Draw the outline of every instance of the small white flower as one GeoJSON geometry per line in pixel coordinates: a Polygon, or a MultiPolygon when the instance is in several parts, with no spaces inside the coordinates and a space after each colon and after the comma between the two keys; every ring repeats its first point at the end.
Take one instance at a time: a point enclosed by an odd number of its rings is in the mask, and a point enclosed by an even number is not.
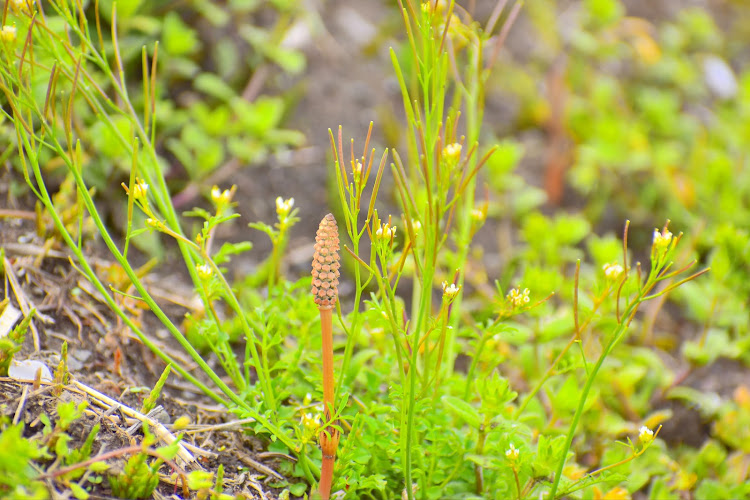
{"type": "Polygon", "coordinates": [[[506,298],[511,304],[513,308],[517,308],[529,303],[530,301],[529,295],[531,291],[526,287],[522,292],[519,286],[513,289],[507,294],[506,298]]]}
{"type": "Polygon", "coordinates": [[[610,280],[615,280],[622,274],[624,270],[622,266],[616,263],[607,263],[609,264],[604,264],[602,268],[604,272],[606,278],[610,280]]]}
{"type": "Polygon", "coordinates": [[[395,237],[397,228],[395,225],[391,226],[390,223],[382,223],[380,228],[377,229],[375,233],[377,239],[390,240],[395,237]]]}
{"type": "Polygon", "coordinates": [[[443,150],[443,155],[448,161],[452,163],[456,163],[460,157],[462,148],[462,144],[458,143],[447,144],[443,150]]]}
{"type": "Polygon", "coordinates": [[[510,443],[509,448],[505,453],[506,456],[509,460],[514,461],[518,459],[519,455],[519,450],[515,447],[513,443],[510,443]]]}
{"type": "Polygon", "coordinates": [[[11,42],[15,41],[17,33],[16,27],[14,26],[4,25],[0,31],[0,41],[5,42],[11,42]]]}
{"type": "Polygon", "coordinates": [[[452,283],[449,285],[447,281],[443,281],[442,286],[443,292],[443,296],[448,299],[453,299],[459,292],[462,286],[458,286],[452,283]]]}
{"type": "Polygon", "coordinates": [[[640,427],[639,432],[639,440],[645,445],[649,444],[654,438],[654,432],[645,425],[640,427]]]}
{"type": "Polygon", "coordinates": [[[157,220],[153,218],[147,218],[145,222],[147,226],[157,229],[160,227],[161,223],[157,220]]]}
{"type": "Polygon", "coordinates": [[[223,207],[227,205],[231,202],[233,195],[233,190],[227,189],[222,191],[218,186],[214,186],[211,192],[211,196],[212,200],[217,207],[223,207]]]}
{"type": "Polygon", "coordinates": [[[207,280],[213,275],[213,271],[210,265],[206,264],[202,264],[196,265],[196,270],[199,276],[203,280],[207,280]]]}
{"type": "Polygon", "coordinates": [[[476,209],[472,209],[471,214],[472,219],[477,222],[482,222],[486,219],[486,215],[485,211],[479,208],[474,208],[476,209]]]}
{"type": "Polygon", "coordinates": [[[673,236],[671,232],[665,228],[663,231],[656,229],[654,231],[653,243],[653,247],[657,250],[661,250],[667,248],[670,244],[673,236]]]}
{"type": "Polygon", "coordinates": [[[284,199],[281,197],[276,197],[276,210],[277,214],[281,217],[285,217],[289,214],[291,210],[294,205],[294,198],[284,199]]]}
{"type": "Polygon", "coordinates": [[[30,13],[33,4],[33,0],[10,0],[10,5],[14,10],[19,11],[30,13]]]}
{"type": "Polygon", "coordinates": [[[133,186],[132,194],[135,199],[144,199],[147,197],[147,193],[149,188],[148,184],[139,179],[138,178],[133,186]]]}
{"type": "Polygon", "coordinates": [[[353,173],[354,177],[358,180],[360,178],[362,170],[362,163],[358,160],[357,159],[353,167],[353,173]]]}
{"type": "Polygon", "coordinates": [[[304,413],[301,418],[301,424],[309,430],[313,430],[317,429],[320,425],[320,415],[315,413],[314,417],[311,413],[304,413]]]}

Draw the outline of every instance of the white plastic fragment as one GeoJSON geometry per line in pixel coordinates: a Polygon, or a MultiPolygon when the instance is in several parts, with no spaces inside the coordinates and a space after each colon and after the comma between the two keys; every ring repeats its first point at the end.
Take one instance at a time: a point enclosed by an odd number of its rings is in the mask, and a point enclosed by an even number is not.
{"type": "Polygon", "coordinates": [[[0,338],[7,337],[22,316],[21,311],[9,303],[5,307],[0,316],[0,338]]]}
{"type": "Polygon", "coordinates": [[[35,380],[37,371],[41,368],[41,380],[52,380],[52,374],[46,364],[40,361],[34,360],[26,360],[20,361],[13,359],[8,371],[9,377],[19,380],[35,380]]]}

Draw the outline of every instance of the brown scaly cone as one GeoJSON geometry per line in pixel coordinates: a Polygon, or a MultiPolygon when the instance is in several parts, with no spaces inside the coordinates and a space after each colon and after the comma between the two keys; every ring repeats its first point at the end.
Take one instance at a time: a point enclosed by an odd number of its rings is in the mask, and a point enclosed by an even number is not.
{"type": "Polygon", "coordinates": [[[339,238],[337,224],[333,215],[329,213],[321,221],[316,235],[315,252],[312,264],[312,293],[315,298],[315,303],[321,308],[331,308],[335,306],[338,294],[339,274],[340,265],[338,252],[339,248],[339,238]]]}

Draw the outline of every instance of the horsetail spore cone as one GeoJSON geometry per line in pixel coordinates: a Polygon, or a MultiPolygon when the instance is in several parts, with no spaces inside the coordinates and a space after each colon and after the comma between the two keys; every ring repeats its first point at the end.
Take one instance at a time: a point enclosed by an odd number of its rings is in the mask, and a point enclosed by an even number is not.
{"type": "Polygon", "coordinates": [[[340,265],[338,252],[339,248],[339,240],[337,224],[333,215],[329,213],[322,220],[316,235],[315,252],[312,264],[312,292],[315,298],[315,302],[321,310],[325,308],[332,309],[335,305],[338,296],[339,272],[340,265]]]}
{"type": "Polygon", "coordinates": [[[332,322],[332,312],[338,298],[339,270],[339,240],[337,224],[333,214],[327,214],[321,222],[316,235],[315,252],[312,264],[312,293],[320,311],[322,340],[323,384],[324,408],[326,423],[320,434],[320,442],[322,453],[322,463],[319,490],[321,497],[325,500],[329,500],[332,482],[335,457],[339,441],[339,431],[330,423],[335,410],[334,391],[332,322]]]}

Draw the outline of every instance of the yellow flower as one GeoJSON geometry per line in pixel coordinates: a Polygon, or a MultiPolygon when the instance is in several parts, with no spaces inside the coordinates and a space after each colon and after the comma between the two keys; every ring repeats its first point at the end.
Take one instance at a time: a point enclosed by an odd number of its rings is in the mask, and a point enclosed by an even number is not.
{"type": "Polygon", "coordinates": [[[658,251],[668,248],[672,240],[672,233],[666,228],[662,231],[655,229],[654,232],[653,243],[653,247],[658,251]]]}
{"type": "Polygon", "coordinates": [[[228,205],[231,201],[234,193],[234,189],[227,189],[222,191],[218,186],[213,186],[211,193],[212,200],[217,207],[223,207],[228,205]]]}
{"type": "Polygon", "coordinates": [[[639,432],[639,439],[644,446],[649,444],[653,441],[654,437],[654,432],[645,425],[640,427],[639,432]]]}
{"type": "Polygon", "coordinates": [[[444,297],[448,299],[453,299],[459,292],[462,286],[458,286],[452,283],[449,285],[447,281],[443,281],[442,285],[443,293],[444,297]]]}
{"type": "Polygon", "coordinates": [[[458,162],[461,154],[462,146],[460,143],[454,143],[446,145],[443,151],[443,155],[446,160],[449,164],[454,165],[458,162]]]}
{"type": "Polygon", "coordinates": [[[486,220],[487,216],[487,209],[486,204],[484,207],[480,207],[472,209],[470,214],[472,219],[477,223],[482,223],[486,220]]]}
{"type": "Polygon", "coordinates": [[[586,474],[587,470],[579,465],[577,464],[573,463],[565,466],[563,473],[566,477],[572,480],[577,480],[581,478],[586,474]]]}
{"type": "Polygon", "coordinates": [[[520,287],[511,290],[506,297],[506,298],[511,304],[515,309],[529,303],[530,299],[529,296],[530,290],[527,288],[525,288],[522,293],[520,287]]]}
{"type": "Polygon", "coordinates": [[[207,264],[196,265],[196,270],[200,279],[205,280],[209,280],[213,273],[211,266],[207,264]]]}
{"type": "Polygon", "coordinates": [[[394,224],[392,227],[390,223],[382,223],[380,228],[378,228],[375,234],[376,238],[379,239],[390,240],[395,237],[397,228],[394,224]]]}
{"type": "Polygon", "coordinates": [[[34,4],[34,0],[10,0],[10,5],[16,12],[20,12],[31,13],[34,4]]]}
{"type": "Polygon", "coordinates": [[[622,266],[616,263],[607,263],[609,264],[604,264],[602,268],[607,279],[614,281],[621,275],[624,270],[622,266]]]}
{"type": "Polygon", "coordinates": [[[290,198],[285,200],[281,197],[276,197],[276,212],[279,217],[285,217],[289,214],[291,210],[294,205],[294,198],[290,198]]]}
{"type": "Polygon", "coordinates": [[[15,26],[4,25],[0,31],[0,39],[3,43],[7,43],[15,41],[17,32],[17,30],[15,26]]]}
{"type": "Polygon", "coordinates": [[[301,417],[301,423],[307,430],[313,431],[319,428],[321,422],[320,419],[320,414],[316,413],[314,416],[310,413],[304,413],[301,417]]]}
{"type": "Polygon", "coordinates": [[[594,493],[594,500],[630,500],[631,496],[627,490],[623,488],[618,486],[602,494],[598,488],[595,488],[594,493]]]}
{"type": "Polygon", "coordinates": [[[132,194],[134,199],[138,200],[139,199],[145,199],[149,188],[149,185],[140,179],[136,179],[135,185],[134,183],[133,188],[132,194]]]}

